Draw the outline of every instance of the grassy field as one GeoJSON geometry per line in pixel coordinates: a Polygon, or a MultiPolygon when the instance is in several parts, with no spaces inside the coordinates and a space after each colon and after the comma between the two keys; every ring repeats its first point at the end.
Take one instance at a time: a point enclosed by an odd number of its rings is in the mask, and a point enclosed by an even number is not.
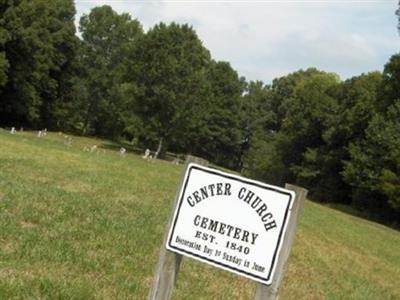
{"type": "MultiPolygon", "coordinates": [[[[151,281],[166,223],[182,168],[163,161],[148,162],[131,153],[121,158],[116,150],[102,150],[102,145],[110,149],[110,144],[100,140],[74,137],[71,149],[64,145],[64,134],[51,133],[41,139],[28,132],[12,135],[0,128],[0,299],[146,299],[151,281]],[[100,150],[95,153],[84,152],[82,148],[97,144],[100,150]]],[[[385,227],[311,202],[307,202],[289,262],[289,266],[281,293],[281,299],[400,299],[400,232],[385,227]]],[[[255,283],[237,276],[188,259],[184,259],[173,299],[252,299],[255,289],[255,283]]]]}

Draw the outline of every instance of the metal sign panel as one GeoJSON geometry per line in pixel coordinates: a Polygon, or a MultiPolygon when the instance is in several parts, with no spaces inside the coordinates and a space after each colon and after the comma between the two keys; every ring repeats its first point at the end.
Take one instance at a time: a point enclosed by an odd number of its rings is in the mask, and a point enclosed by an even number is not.
{"type": "Polygon", "coordinates": [[[295,192],[245,178],[194,164],[190,164],[187,169],[184,181],[180,191],[179,201],[175,211],[166,246],[169,250],[207,263],[249,278],[265,284],[271,284],[274,275],[274,271],[295,196],[295,192]]]}

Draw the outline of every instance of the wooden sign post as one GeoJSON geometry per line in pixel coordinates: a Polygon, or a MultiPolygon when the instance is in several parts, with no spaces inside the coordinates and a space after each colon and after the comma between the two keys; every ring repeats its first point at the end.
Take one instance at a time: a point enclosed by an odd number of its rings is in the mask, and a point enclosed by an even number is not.
{"type": "Polygon", "coordinates": [[[287,189],[292,190],[296,193],[296,197],[293,205],[292,212],[292,216],[289,220],[288,227],[282,245],[282,249],[278,258],[278,262],[276,270],[275,276],[271,285],[257,284],[256,294],[254,300],[274,300],[278,298],[278,294],[287,266],[287,262],[295,235],[297,225],[299,221],[302,214],[304,208],[304,204],[307,194],[307,190],[303,188],[288,184],[286,184],[285,187],[287,189]]]}
{"type": "Polygon", "coordinates": [[[208,161],[194,156],[187,156],[183,173],[180,180],[176,194],[171,215],[167,224],[162,246],[160,250],[158,263],[156,269],[151,289],[149,295],[149,300],[166,300],[171,299],[172,293],[177,277],[182,257],[182,255],[167,250],[165,246],[167,241],[168,235],[173,219],[173,213],[175,210],[178,203],[181,186],[183,185],[185,172],[190,163],[196,163],[204,166],[208,166],[208,161]]]}
{"type": "Polygon", "coordinates": [[[281,283],[287,260],[294,237],[297,224],[306,194],[306,190],[289,185],[285,189],[235,175],[204,167],[208,162],[189,156],[181,183],[175,199],[174,208],[169,221],[161,250],[152,288],[149,295],[150,300],[171,299],[172,292],[178,273],[182,255],[192,258],[249,278],[259,282],[256,294],[256,299],[275,299],[281,283]],[[198,164],[190,163],[194,161],[198,164]]]}

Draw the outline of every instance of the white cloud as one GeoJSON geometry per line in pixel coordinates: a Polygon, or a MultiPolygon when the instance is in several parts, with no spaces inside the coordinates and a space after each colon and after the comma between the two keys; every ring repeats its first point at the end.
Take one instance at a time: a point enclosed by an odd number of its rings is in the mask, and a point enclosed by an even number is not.
{"type": "Polygon", "coordinates": [[[110,4],[117,12],[129,12],[143,24],[145,30],[160,22],[171,22],[188,23],[192,25],[205,45],[216,59],[230,61],[233,67],[249,79],[269,81],[276,77],[298,69],[313,66],[329,71],[337,72],[344,78],[374,69],[381,69],[388,57],[400,49],[400,45],[396,30],[396,19],[393,13],[397,7],[397,0],[383,1],[232,1],[216,2],[212,1],[136,1],[76,0],[78,13],[88,13],[90,8],[96,5],[110,4]]]}

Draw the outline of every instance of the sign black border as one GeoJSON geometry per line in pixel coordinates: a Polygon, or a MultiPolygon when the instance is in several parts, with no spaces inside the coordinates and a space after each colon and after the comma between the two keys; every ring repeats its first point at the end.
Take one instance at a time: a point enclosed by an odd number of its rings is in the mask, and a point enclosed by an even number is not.
{"type": "Polygon", "coordinates": [[[249,277],[256,278],[264,282],[271,280],[272,271],[274,268],[279,248],[280,247],[283,234],[283,231],[287,224],[287,219],[289,211],[292,201],[292,194],[281,190],[251,181],[245,180],[243,177],[231,176],[229,174],[217,172],[212,170],[203,168],[193,164],[188,169],[184,184],[183,189],[179,191],[181,194],[176,212],[174,212],[174,217],[172,227],[168,240],[168,247],[185,253],[191,256],[197,257],[200,261],[207,261],[212,264],[219,265],[227,269],[233,270],[239,273],[244,274],[249,277]],[[275,249],[270,269],[266,278],[249,273],[245,271],[225,264],[194,253],[178,247],[171,245],[172,239],[179,214],[191,172],[194,168],[195,169],[215,175],[221,176],[226,178],[259,187],[260,188],[271,190],[278,193],[284,194],[289,196],[289,200],[286,209],[283,221],[283,225],[279,233],[277,245],[275,249]]]}

